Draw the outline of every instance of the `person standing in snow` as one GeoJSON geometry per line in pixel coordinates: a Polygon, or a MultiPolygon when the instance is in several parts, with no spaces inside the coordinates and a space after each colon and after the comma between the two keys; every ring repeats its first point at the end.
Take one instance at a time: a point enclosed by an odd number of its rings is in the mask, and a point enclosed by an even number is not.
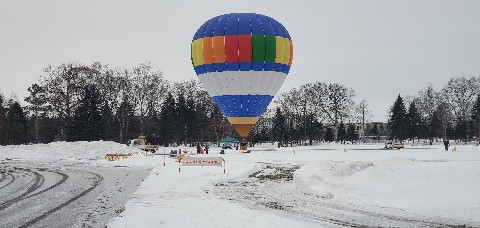
{"type": "Polygon", "coordinates": [[[205,150],[206,154],[208,154],[209,148],[208,144],[205,145],[205,150]]]}
{"type": "Polygon", "coordinates": [[[446,139],[444,141],[445,150],[448,151],[448,147],[450,146],[449,141],[450,140],[446,139]]]}
{"type": "Polygon", "coordinates": [[[197,148],[196,146],[197,150],[197,154],[200,154],[200,148],[201,150],[200,144],[197,144],[197,148]]]}

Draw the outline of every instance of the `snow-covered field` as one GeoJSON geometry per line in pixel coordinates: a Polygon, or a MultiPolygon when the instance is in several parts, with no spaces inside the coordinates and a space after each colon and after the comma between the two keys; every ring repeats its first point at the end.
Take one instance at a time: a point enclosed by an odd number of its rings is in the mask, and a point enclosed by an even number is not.
{"type": "MultiPolygon", "coordinates": [[[[182,167],[179,174],[178,165],[172,158],[166,158],[167,164],[163,167],[164,157],[160,155],[131,158],[113,162],[102,160],[106,153],[125,153],[132,150],[122,145],[110,142],[79,142],[11,147],[0,147],[0,158],[5,159],[78,162],[101,167],[131,167],[154,168],[125,205],[125,210],[110,220],[108,227],[193,227],[303,227],[364,226],[431,227],[464,225],[480,227],[480,147],[457,145],[457,152],[445,151],[441,145],[427,146],[416,146],[408,145],[402,150],[381,150],[382,144],[354,145],[325,144],[314,146],[274,149],[271,144],[256,145],[251,154],[240,154],[233,150],[227,150],[225,155],[219,155],[220,149],[214,147],[208,155],[192,155],[197,156],[223,157],[226,161],[226,174],[221,167],[182,167]]],[[[171,148],[161,148],[160,153],[169,152],[171,148]]],[[[191,148],[179,148],[196,151],[191,148]]]]}
{"type": "MultiPolygon", "coordinates": [[[[457,146],[457,152],[445,151],[440,145],[430,146],[408,146],[402,150],[380,150],[382,144],[364,145],[349,145],[328,144],[319,146],[272,149],[272,145],[257,146],[251,154],[239,154],[227,149],[227,154],[222,156],[226,161],[226,175],[220,167],[183,167],[178,173],[178,165],[171,159],[167,159],[167,166],[163,167],[163,158],[154,158],[158,163],[148,178],[144,181],[135,194],[135,198],[129,201],[126,206],[126,211],[109,223],[109,227],[130,227],[134,224],[141,227],[156,227],[161,225],[185,227],[195,226],[206,227],[218,226],[225,227],[285,227],[294,225],[303,227],[349,225],[417,227],[430,227],[464,225],[480,226],[480,147],[472,146],[457,146]]],[[[197,156],[219,156],[219,149],[215,149],[208,155],[197,156]]]]}

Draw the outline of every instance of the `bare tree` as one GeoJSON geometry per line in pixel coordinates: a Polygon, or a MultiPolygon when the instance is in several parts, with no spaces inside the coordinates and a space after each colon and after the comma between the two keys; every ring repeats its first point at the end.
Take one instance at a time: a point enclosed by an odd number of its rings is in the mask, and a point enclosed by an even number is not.
{"type": "Polygon", "coordinates": [[[460,121],[468,121],[470,117],[469,115],[474,103],[476,97],[479,92],[480,84],[480,79],[473,77],[465,78],[467,77],[459,77],[457,78],[452,78],[443,89],[440,96],[441,96],[442,101],[449,105],[456,119],[460,121]]]}
{"type": "Polygon", "coordinates": [[[132,69],[131,76],[132,87],[131,94],[132,94],[131,98],[135,107],[136,116],[138,114],[140,121],[140,129],[141,133],[145,133],[145,124],[147,113],[149,112],[149,108],[159,107],[165,96],[168,88],[166,80],[164,79],[161,71],[156,71],[152,68],[150,64],[140,64],[132,69]]]}
{"type": "Polygon", "coordinates": [[[371,112],[368,102],[365,100],[363,100],[359,102],[355,107],[353,118],[354,122],[361,124],[361,131],[360,129],[362,140],[365,133],[365,125],[368,121],[369,123],[372,116],[372,110],[371,112]]]}
{"type": "Polygon", "coordinates": [[[47,95],[47,99],[52,107],[54,112],[54,115],[60,119],[60,131],[59,140],[67,140],[66,127],[69,123],[80,98],[83,86],[87,83],[86,79],[91,69],[89,67],[79,63],[66,63],[55,67],[49,66],[44,70],[44,74],[41,78],[41,85],[46,89],[47,95]]]}

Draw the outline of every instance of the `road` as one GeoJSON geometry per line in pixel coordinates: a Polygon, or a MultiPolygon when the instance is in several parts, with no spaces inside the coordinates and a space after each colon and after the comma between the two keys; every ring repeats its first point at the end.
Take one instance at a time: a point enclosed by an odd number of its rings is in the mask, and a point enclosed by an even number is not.
{"type": "Polygon", "coordinates": [[[149,169],[136,169],[124,167],[106,168],[92,165],[87,162],[45,162],[41,163],[17,160],[0,161],[0,219],[0,227],[105,227],[109,220],[124,210],[124,205],[150,171],[149,169]]]}

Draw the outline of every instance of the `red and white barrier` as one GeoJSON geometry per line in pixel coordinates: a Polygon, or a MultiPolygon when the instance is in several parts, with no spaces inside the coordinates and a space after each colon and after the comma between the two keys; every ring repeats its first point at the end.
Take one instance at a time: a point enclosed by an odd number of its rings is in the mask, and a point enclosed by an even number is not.
{"type": "Polygon", "coordinates": [[[225,164],[226,163],[224,158],[220,157],[184,157],[178,161],[179,165],[179,172],[181,172],[181,166],[219,166],[224,168],[222,173],[226,173],[225,164]]]}

